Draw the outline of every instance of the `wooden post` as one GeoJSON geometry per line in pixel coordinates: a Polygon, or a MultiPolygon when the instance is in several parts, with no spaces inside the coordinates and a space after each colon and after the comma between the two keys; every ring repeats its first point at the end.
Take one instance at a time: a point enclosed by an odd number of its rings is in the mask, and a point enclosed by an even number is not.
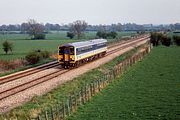
{"type": "Polygon", "coordinates": [[[77,111],[78,105],[78,95],[79,94],[75,95],[75,111],[77,111]]]}
{"type": "Polygon", "coordinates": [[[37,120],[41,120],[40,114],[39,116],[38,114],[37,120]]]}
{"type": "Polygon", "coordinates": [[[44,114],[45,114],[45,120],[48,120],[48,114],[46,110],[44,114]]]}
{"type": "Polygon", "coordinates": [[[88,98],[90,101],[91,97],[91,86],[90,88],[91,84],[89,84],[88,87],[88,98]]]}
{"type": "Polygon", "coordinates": [[[98,92],[100,92],[101,91],[100,86],[100,81],[98,79],[98,92]]]}
{"type": "Polygon", "coordinates": [[[93,95],[95,95],[95,82],[93,82],[93,95]]]}
{"type": "Polygon", "coordinates": [[[92,84],[92,83],[90,83],[90,100],[93,95],[92,84]]]}
{"type": "Polygon", "coordinates": [[[70,110],[70,114],[71,114],[73,107],[72,103],[73,105],[72,100],[72,96],[70,94],[69,99],[70,110]]]}
{"type": "Polygon", "coordinates": [[[81,103],[84,104],[84,97],[83,88],[81,88],[81,103]]]}
{"type": "Polygon", "coordinates": [[[64,102],[63,101],[62,107],[63,105],[63,119],[65,119],[66,115],[66,106],[64,102]]]}
{"type": "Polygon", "coordinates": [[[81,99],[81,89],[78,95],[78,102],[79,100],[78,105],[81,105],[82,104],[81,99]]]}
{"type": "Polygon", "coordinates": [[[86,103],[87,99],[87,93],[86,86],[85,84],[84,91],[85,95],[85,99],[84,99],[86,103]]]}
{"type": "Polygon", "coordinates": [[[68,114],[66,115],[70,116],[70,103],[69,105],[70,102],[68,97],[67,102],[67,110],[68,114]]]}
{"type": "Polygon", "coordinates": [[[51,116],[52,120],[54,120],[54,116],[53,109],[51,106],[51,116]]]}
{"type": "Polygon", "coordinates": [[[75,112],[75,95],[74,93],[71,97],[71,104],[72,108],[71,106],[72,110],[71,108],[72,112],[75,112]]]}

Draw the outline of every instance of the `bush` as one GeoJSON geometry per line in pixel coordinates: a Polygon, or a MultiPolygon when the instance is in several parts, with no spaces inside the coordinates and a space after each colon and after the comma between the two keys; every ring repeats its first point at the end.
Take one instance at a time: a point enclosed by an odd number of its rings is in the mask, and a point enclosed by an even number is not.
{"type": "Polygon", "coordinates": [[[96,34],[97,37],[100,38],[104,38],[105,39],[109,37],[109,38],[113,38],[113,39],[117,37],[118,34],[116,32],[112,31],[112,32],[98,31],[96,34]]]}
{"type": "Polygon", "coordinates": [[[171,42],[171,38],[164,35],[164,36],[161,37],[161,41],[162,45],[169,46],[170,46],[171,42]]]}
{"type": "Polygon", "coordinates": [[[10,51],[12,52],[13,48],[13,43],[6,41],[2,43],[3,49],[6,54],[10,51]]]}
{"type": "Polygon", "coordinates": [[[113,39],[117,37],[118,34],[116,32],[112,31],[113,32],[108,33],[108,37],[114,38],[113,39]]]}
{"type": "Polygon", "coordinates": [[[75,34],[71,32],[67,32],[67,37],[71,38],[70,39],[74,38],[75,34]]]}
{"type": "Polygon", "coordinates": [[[0,69],[3,70],[10,70],[15,69],[15,68],[24,66],[26,63],[24,60],[20,59],[17,59],[12,61],[0,60],[0,69]]]}
{"type": "Polygon", "coordinates": [[[46,35],[42,33],[43,34],[39,34],[35,35],[33,39],[45,39],[46,35]]]}
{"type": "Polygon", "coordinates": [[[41,59],[45,58],[45,59],[50,57],[50,53],[47,51],[42,51],[39,49],[38,49],[34,51],[29,53],[30,54],[26,55],[25,60],[26,58],[27,62],[31,63],[29,64],[34,64],[38,63],[41,59]]]}
{"type": "Polygon", "coordinates": [[[151,33],[151,37],[150,41],[153,45],[154,46],[158,46],[160,43],[161,41],[162,45],[169,46],[170,46],[171,42],[171,38],[167,37],[167,35],[166,34],[158,33],[151,33]]]}
{"type": "Polygon", "coordinates": [[[102,31],[98,31],[96,34],[97,37],[100,38],[106,39],[108,35],[107,34],[106,32],[102,31]]]}
{"type": "Polygon", "coordinates": [[[47,51],[43,51],[39,53],[41,54],[43,58],[49,58],[50,57],[50,53],[47,51]]]}
{"type": "Polygon", "coordinates": [[[38,63],[41,59],[41,54],[40,54],[37,52],[31,52],[27,54],[25,58],[29,64],[34,64],[38,63]]]}
{"type": "Polygon", "coordinates": [[[178,46],[180,46],[180,36],[178,36],[174,35],[173,37],[174,43],[178,46]]]}

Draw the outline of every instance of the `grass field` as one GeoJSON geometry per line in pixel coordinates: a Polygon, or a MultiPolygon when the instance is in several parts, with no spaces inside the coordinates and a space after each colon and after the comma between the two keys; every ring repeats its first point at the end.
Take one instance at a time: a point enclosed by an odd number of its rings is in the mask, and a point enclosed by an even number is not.
{"type": "Polygon", "coordinates": [[[154,49],[149,55],[145,57],[143,61],[139,62],[131,68],[130,68],[128,72],[123,75],[119,78],[112,84],[106,88],[89,102],[83,106],[79,108],[78,112],[71,116],[68,120],[145,120],[150,119],[155,120],[159,119],[164,120],[179,120],[180,118],[180,73],[180,47],[165,47],[161,46],[154,49]]]}
{"type": "MultiPolygon", "coordinates": [[[[75,38],[76,39],[70,40],[70,39],[66,37],[66,33],[65,31],[62,31],[58,32],[52,32],[51,34],[47,34],[46,39],[47,40],[30,40],[30,38],[28,35],[24,34],[16,34],[0,35],[0,61],[1,59],[6,60],[11,60],[23,57],[30,51],[38,49],[46,50],[51,52],[55,52],[57,51],[57,47],[61,44],[66,43],[80,41],[75,38]],[[2,43],[6,40],[8,40],[14,44],[14,48],[13,52],[8,54],[8,55],[5,54],[2,48],[2,43]]],[[[86,32],[84,36],[80,39],[82,40],[93,39],[95,38],[96,32],[86,32]]],[[[118,37],[127,36],[136,34],[136,32],[119,32],[118,35],[118,37]]]]}

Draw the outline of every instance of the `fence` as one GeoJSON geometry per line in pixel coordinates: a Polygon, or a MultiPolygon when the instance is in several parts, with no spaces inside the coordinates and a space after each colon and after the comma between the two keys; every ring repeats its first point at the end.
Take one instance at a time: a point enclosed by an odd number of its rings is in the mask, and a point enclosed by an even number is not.
{"type": "Polygon", "coordinates": [[[124,72],[131,66],[140,60],[143,59],[144,56],[150,52],[150,48],[148,47],[147,47],[143,49],[143,50],[136,54],[126,59],[114,67],[114,69],[103,76],[99,79],[81,88],[81,89],[78,93],[74,93],[65,101],[63,103],[50,108],[50,109],[45,111],[39,115],[38,116],[37,118],[34,118],[34,120],[64,120],[68,115],[69,117],[72,113],[76,112],[78,107],[84,104],[88,101],[95,95],[112,82],[116,77],[120,75],[124,72]]]}
{"type": "MultiPolygon", "coordinates": [[[[143,59],[144,56],[150,52],[150,46],[144,48],[144,49],[132,56],[126,59],[115,66],[114,69],[109,72],[101,77],[100,79],[96,80],[89,84],[81,88],[79,92],[75,93],[74,93],[68,97],[66,101],[63,102],[52,107],[49,107],[49,109],[45,110],[35,118],[28,118],[26,119],[33,120],[63,120],[65,119],[73,113],[77,111],[78,107],[84,104],[88,101],[95,95],[112,82],[116,77],[121,75],[124,72],[131,66],[140,60],[143,59]]],[[[18,116],[17,119],[18,120],[18,116]]]]}

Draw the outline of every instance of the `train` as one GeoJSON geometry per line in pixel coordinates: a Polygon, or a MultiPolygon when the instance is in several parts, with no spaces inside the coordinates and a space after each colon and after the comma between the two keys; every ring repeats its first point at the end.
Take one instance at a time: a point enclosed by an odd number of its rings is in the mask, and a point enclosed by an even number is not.
{"type": "Polygon", "coordinates": [[[85,41],[70,43],[64,44],[59,46],[58,49],[58,61],[61,66],[66,69],[70,68],[71,67],[76,67],[80,66],[80,65],[96,59],[105,56],[105,55],[107,51],[107,40],[105,39],[95,39],[91,40],[85,41]]]}

